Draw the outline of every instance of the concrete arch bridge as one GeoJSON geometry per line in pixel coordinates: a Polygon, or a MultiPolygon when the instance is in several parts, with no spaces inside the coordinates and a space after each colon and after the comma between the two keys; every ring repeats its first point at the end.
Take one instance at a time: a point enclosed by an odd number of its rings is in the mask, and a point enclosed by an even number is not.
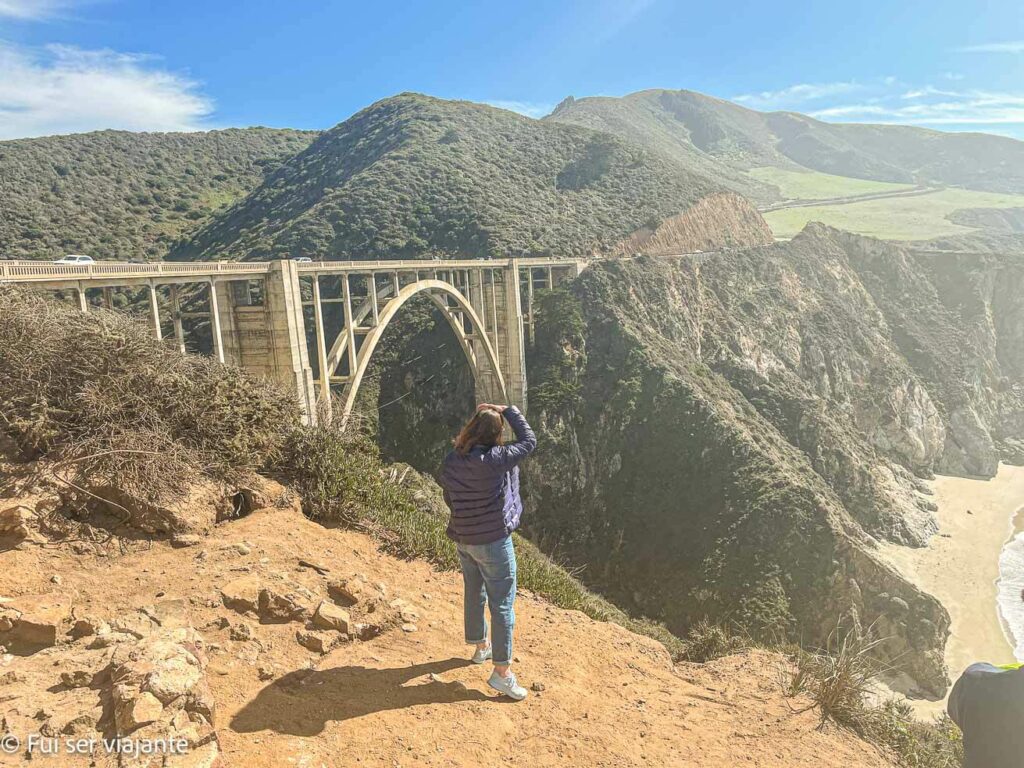
{"type": "Polygon", "coordinates": [[[386,328],[411,298],[424,295],[443,313],[468,361],[480,400],[510,402],[526,408],[525,338],[532,338],[534,292],[576,277],[586,265],[584,261],[542,258],[490,260],[384,261],[163,262],[146,264],[99,262],[88,265],[66,265],[31,261],[0,262],[0,281],[74,293],[83,312],[90,308],[89,292],[99,291],[110,308],[112,288],[130,286],[149,290],[149,321],[157,339],[172,334],[183,354],[186,350],[185,320],[208,320],[213,354],[224,363],[237,365],[293,388],[308,421],[322,416],[349,421],[363,379],[386,328]],[[206,294],[204,311],[183,311],[183,289],[195,293],[197,288],[206,294]],[[326,309],[335,304],[341,307],[340,320],[328,321],[339,314],[326,309]],[[340,414],[332,397],[332,390],[340,395],[340,414]]]}

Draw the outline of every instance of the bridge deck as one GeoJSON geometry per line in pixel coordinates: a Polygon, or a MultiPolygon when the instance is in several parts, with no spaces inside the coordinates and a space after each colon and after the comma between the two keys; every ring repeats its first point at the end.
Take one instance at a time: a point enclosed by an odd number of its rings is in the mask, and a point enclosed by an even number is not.
{"type": "MultiPolygon", "coordinates": [[[[256,279],[269,273],[272,262],[241,262],[221,261],[132,263],[101,260],[84,266],[35,261],[0,261],[0,283],[29,283],[55,288],[74,287],[83,282],[93,286],[112,286],[136,283],[182,283],[211,280],[233,280],[256,279]]],[[[419,260],[329,261],[296,262],[298,273],[308,275],[343,274],[364,274],[378,272],[426,272],[477,269],[501,269],[511,266],[512,259],[476,259],[472,260],[419,260]]],[[[576,259],[540,258],[518,258],[520,268],[539,267],[568,267],[576,265],[576,259]]]]}

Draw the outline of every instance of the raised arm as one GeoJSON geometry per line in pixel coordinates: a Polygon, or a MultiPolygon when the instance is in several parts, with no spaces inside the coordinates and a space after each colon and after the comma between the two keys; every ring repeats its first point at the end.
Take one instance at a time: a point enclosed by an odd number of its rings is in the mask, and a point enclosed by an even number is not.
{"type": "Polygon", "coordinates": [[[499,410],[512,429],[516,438],[513,443],[493,448],[489,453],[489,459],[507,470],[516,465],[534,451],[537,445],[537,439],[532,429],[519,409],[515,406],[507,406],[499,410]]]}

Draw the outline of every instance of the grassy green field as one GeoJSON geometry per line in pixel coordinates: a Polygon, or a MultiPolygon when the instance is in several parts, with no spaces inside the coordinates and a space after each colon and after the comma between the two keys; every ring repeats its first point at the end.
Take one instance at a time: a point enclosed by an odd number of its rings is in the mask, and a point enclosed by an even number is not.
{"type": "Polygon", "coordinates": [[[913,188],[913,185],[866,180],[812,171],[800,171],[767,166],[751,169],[747,174],[758,181],[775,185],[779,188],[784,198],[791,200],[818,200],[899,191],[913,188]]]}
{"type": "Polygon", "coordinates": [[[767,212],[765,218],[776,237],[787,238],[797,234],[808,222],[817,221],[848,231],[884,239],[919,240],[966,233],[974,230],[951,223],[945,216],[956,210],[970,208],[1007,208],[1024,206],[1024,196],[949,188],[922,195],[878,199],[854,203],[813,206],[783,209],[767,212]]]}

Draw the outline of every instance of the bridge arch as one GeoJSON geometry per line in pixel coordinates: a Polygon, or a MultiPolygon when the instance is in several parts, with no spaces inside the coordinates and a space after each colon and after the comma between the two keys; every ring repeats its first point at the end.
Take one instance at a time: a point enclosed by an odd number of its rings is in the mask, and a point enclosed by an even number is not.
{"type": "MultiPolygon", "coordinates": [[[[468,300],[453,284],[437,279],[423,279],[402,287],[394,297],[390,299],[379,313],[377,322],[365,336],[356,353],[356,366],[343,388],[341,422],[342,430],[346,427],[352,412],[361,383],[367,371],[374,352],[388,326],[403,305],[417,295],[424,294],[439,308],[451,327],[469,363],[478,391],[483,387],[485,374],[491,374],[502,403],[509,400],[506,386],[493,345],[484,330],[484,325],[468,300]],[[469,320],[471,332],[465,331],[465,319],[469,320]],[[479,359],[477,349],[482,350],[484,359],[479,359]],[[448,303],[449,298],[455,301],[455,306],[448,303]]],[[[336,344],[334,348],[338,350],[334,359],[340,358],[340,347],[336,344]]]]}

